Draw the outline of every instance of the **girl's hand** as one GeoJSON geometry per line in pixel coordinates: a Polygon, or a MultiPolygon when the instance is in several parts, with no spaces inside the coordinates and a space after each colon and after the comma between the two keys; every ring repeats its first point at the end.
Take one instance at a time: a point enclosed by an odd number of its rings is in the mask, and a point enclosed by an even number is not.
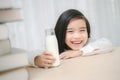
{"type": "Polygon", "coordinates": [[[48,67],[52,66],[52,65],[55,61],[55,59],[51,53],[47,51],[44,51],[42,54],[35,57],[35,65],[37,65],[39,67],[48,67]]]}
{"type": "Polygon", "coordinates": [[[73,50],[68,50],[66,51],[62,53],[61,52],[60,59],[67,59],[77,57],[82,55],[82,51],[78,50],[77,51],[73,50]]]}

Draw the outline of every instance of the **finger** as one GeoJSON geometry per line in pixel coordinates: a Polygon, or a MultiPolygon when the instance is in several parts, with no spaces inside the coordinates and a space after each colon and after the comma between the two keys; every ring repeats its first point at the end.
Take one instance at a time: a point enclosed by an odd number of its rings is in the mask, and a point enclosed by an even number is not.
{"type": "Polygon", "coordinates": [[[53,63],[48,62],[44,62],[45,67],[51,67],[53,63]]]}
{"type": "Polygon", "coordinates": [[[55,61],[56,60],[45,60],[44,63],[53,64],[55,61]]]}
{"type": "Polygon", "coordinates": [[[51,67],[52,65],[53,64],[48,64],[50,63],[46,64],[47,67],[51,67]]]}
{"type": "Polygon", "coordinates": [[[61,53],[60,58],[60,59],[64,59],[62,58],[64,57],[61,53]]]}
{"type": "Polygon", "coordinates": [[[60,59],[65,59],[66,57],[66,55],[60,55],[60,59]]]}
{"type": "Polygon", "coordinates": [[[44,55],[48,55],[52,56],[52,53],[48,51],[44,51],[44,55]]]}
{"type": "Polygon", "coordinates": [[[65,53],[64,51],[61,55],[60,53],[60,59],[65,59],[65,58],[67,55],[66,51],[65,53]]]}
{"type": "Polygon", "coordinates": [[[55,61],[57,59],[53,56],[45,55],[44,58],[46,60],[51,60],[55,61]]]}

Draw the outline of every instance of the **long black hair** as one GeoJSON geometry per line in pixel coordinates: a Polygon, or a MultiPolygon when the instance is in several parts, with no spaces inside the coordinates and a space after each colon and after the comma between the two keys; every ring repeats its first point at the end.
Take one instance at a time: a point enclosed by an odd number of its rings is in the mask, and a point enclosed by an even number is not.
{"type": "Polygon", "coordinates": [[[55,27],[55,33],[57,38],[59,49],[59,53],[63,52],[65,49],[70,49],[65,43],[65,39],[67,27],[71,19],[81,19],[85,20],[87,28],[88,38],[90,37],[90,25],[87,19],[80,11],[74,9],[70,9],[62,13],[58,19],[58,20],[55,27]]]}

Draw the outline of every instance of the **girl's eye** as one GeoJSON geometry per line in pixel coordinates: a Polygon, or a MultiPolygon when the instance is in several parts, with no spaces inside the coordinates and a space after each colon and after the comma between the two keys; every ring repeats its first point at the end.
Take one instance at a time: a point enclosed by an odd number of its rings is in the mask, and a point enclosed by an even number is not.
{"type": "Polygon", "coordinates": [[[74,31],[68,31],[66,32],[72,33],[74,31]]]}
{"type": "Polygon", "coordinates": [[[87,30],[85,30],[80,30],[80,32],[83,32],[87,30]]]}

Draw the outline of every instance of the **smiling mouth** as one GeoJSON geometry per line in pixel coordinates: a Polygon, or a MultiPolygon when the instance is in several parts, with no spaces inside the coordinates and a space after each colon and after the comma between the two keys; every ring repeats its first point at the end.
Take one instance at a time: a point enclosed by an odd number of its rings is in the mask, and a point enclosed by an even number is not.
{"type": "Polygon", "coordinates": [[[73,45],[79,45],[83,42],[82,41],[80,42],[72,42],[73,45]]]}

